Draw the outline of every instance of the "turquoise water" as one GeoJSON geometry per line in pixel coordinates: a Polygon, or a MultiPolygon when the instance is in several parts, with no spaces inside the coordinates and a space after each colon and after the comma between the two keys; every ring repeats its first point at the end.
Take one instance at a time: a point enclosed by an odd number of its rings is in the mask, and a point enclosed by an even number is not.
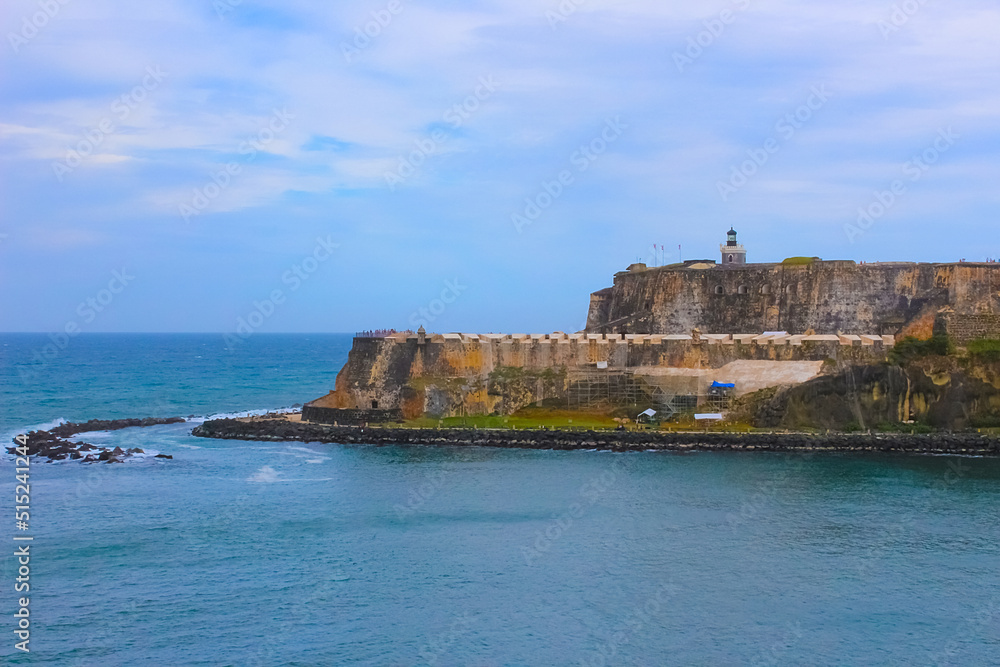
{"type": "Polygon", "coordinates": [[[73,420],[143,416],[173,416],[202,415],[289,406],[319,397],[333,389],[336,374],[347,358],[353,337],[346,335],[273,335],[257,334],[237,344],[227,342],[221,335],[166,335],[81,334],[67,341],[62,349],[45,334],[0,334],[0,430],[47,422],[57,418],[73,420]]]}
{"type": "MultiPolygon", "coordinates": [[[[4,595],[2,664],[101,665],[805,665],[1000,665],[1000,461],[983,459],[825,455],[609,453],[245,443],[191,438],[191,423],[86,436],[88,441],[161,451],[175,458],[96,466],[67,463],[33,465],[32,654],[13,651],[13,600],[4,595]]],[[[63,418],[205,414],[298,404],[328,390],[351,342],[348,336],[254,336],[232,353],[214,336],[81,336],[45,368],[45,382],[22,383],[15,367],[42,338],[3,336],[3,426],[6,431],[63,418]]],[[[13,497],[13,466],[5,459],[0,486],[4,499],[13,497]]],[[[7,555],[0,584],[10,591],[17,566],[7,555]]]]}

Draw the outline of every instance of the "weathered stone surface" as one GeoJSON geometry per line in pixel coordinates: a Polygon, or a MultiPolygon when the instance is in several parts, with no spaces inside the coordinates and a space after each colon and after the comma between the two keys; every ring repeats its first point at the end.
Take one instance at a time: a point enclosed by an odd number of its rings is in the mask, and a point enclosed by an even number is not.
{"type": "Polygon", "coordinates": [[[759,401],[752,395],[745,398],[748,403],[741,418],[763,428],[823,428],[842,429],[846,427],[866,429],[883,424],[896,424],[905,429],[907,422],[948,430],[1000,426],[1000,367],[996,364],[974,364],[951,357],[928,357],[900,366],[886,364],[852,367],[799,384],[782,388],[771,396],[763,395],[759,401]]]}
{"type": "MultiPolygon", "coordinates": [[[[808,379],[818,373],[823,362],[851,364],[884,362],[889,348],[882,342],[865,346],[835,335],[803,338],[794,345],[786,344],[786,337],[763,337],[758,334],[738,334],[724,336],[734,344],[720,344],[721,338],[694,335],[648,336],[595,334],[566,339],[557,333],[555,338],[527,337],[483,337],[473,342],[469,337],[439,338],[421,344],[416,340],[356,338],[347,362],[337,377],[335,391],[310,403],[302,417],[307,421],[350,423],[385,421],[384,417],[355,420],[318,417],[316,410],[398,410],[405,419],[427,415],[439,417],[467,414],[510,414],[521,408],[547,399],[564,400],[573,383],[581,381],[581,375],[599,370],[610,375],[628,373],[666,380],[659,371],[669,369],[685,371],[674,374],[695,377],[694,390],[706,387],[713,379],[737,380],[749,390],[808,379]],[[780,364],[793,361],[782,371],[780,364]],[[712,376],[721,373],[735,377],[712,376]]],[[[690,388],[682,382],[675,390],[687,394],[690,388]]]]}
{"type": "Polygon", "coordinates": [[[956,323],[972,315],[990,315],[968,325],[978,335],[1000,336],[1000,264],[986,263],[928,264],[904,263],[857,264],[850,261],[816,261],[804,265],[756,264],[695,269],[687,267],[661,267],[637,273],[625,272],[615,275],[614,286],[592,294],[587,326],[589,332],[688,333],[694,328],[713,333],[744,330],[781,331],[799,335],[811,329],[820,333],[917,335],[922,338],[930,337],[938,311],[946,306],[956,314],[956,323]]]}

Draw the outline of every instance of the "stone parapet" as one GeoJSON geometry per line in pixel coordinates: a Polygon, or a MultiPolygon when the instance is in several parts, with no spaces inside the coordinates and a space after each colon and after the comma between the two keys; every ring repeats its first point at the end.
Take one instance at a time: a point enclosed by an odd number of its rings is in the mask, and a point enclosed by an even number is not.
{"type": "Polygon", "coordinates": [[[401,409],[405,415],[444,414],[506,413],[545,398],[565,397],[570,374],[601,372],[647,374],[686,369],[704,374],[739,361],[770,364],[837,361],[850,364],[883,362],[894,341],[891,336],[865,335],[710,334],[636,335],[604,334],[426,334],[426,342],[421,345],[415,336],[392,336],[384,339],[356,338],[347,363],[338,376],[336,390],[316,403],[316,407],[339,409],[401,409]]]}

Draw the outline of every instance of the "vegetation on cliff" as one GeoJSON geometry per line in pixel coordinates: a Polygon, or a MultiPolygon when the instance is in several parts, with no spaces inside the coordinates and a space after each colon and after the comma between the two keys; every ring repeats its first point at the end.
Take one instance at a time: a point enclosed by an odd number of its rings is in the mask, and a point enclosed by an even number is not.
{"type": "Polygon", "coordinates": [[[760,428],[866,430],[915,432],[1000,427],[1000,340],[973,341],[964,348],[956,348],[946,336],[935,336],[927,340],[905,339],[897,344],[886,363],[877,365],[847,365],[798,386],[765,390],[741,398],[734,407],[732,419],[747,421],[760,428]]]}
{"type": "Polygon", "coordinates": [[[937,334],[925,340],[910,336],[896,342],[889,355],[890,362],[902,366],[915,360],[933,356],[946,357],[955,353],[955,349],[949,338],[945,335],[937,334]]]}
{"type": "Polygon", "coordinates": [[[982,339],[973,341],[967,344],[967,351],[971,360],[980,363],[991,363],[1000,362],[1000,340],[994,339],[982,339]]]}

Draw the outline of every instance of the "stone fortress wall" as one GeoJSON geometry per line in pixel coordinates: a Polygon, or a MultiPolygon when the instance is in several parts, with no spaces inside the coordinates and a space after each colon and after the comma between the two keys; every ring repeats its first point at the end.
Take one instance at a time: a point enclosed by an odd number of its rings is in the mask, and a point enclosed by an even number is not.
{"type": "Polygon", "coordinates": [[[946,333],[957,345],[964,345],[973,340],[988,338],[997,338],[1000,331],[1000,314],[990,313],[969,314],[963,315],[946,310],[939,313],[936,323],[938,333],[946,333]]]}
{"type": "Polygon", "coordinates": [[[858,364],[882,362],[895,339],[891,336],[867,335],[703,334],[696,332],[673,335],[609,334],[397,334],[384,338],[356,338],[347,363],[338,376],[335,391],[309,404],[313,408],[364,410],[400,410],[408,418],[422,415],[507,414],[546,399],[565,400],[576,383],[598,376],[642,376],[644,382],[669,392],[702,395],[713,380],[736,382],[739,394],[781,384],[799,383],[820,375],[824,362],[858,364]]]}
{"type": "Polygon", "coordinates": [[[970,328],[986,336],[1000,336],[1000,263],[962,263],[940,264],[894,263],[858,264],[852,261],[824,261],[813,259],[799,263],[719,265],[707,260],[649,269],[640,264],[616,275],[613,286],[592,294],[586,331],[604,333],[677,333],[699,328],[706,331],[745,330],[863,334],[929,337],[940,312],[950,312],[949,324],[960,329],[970,328]]]}

